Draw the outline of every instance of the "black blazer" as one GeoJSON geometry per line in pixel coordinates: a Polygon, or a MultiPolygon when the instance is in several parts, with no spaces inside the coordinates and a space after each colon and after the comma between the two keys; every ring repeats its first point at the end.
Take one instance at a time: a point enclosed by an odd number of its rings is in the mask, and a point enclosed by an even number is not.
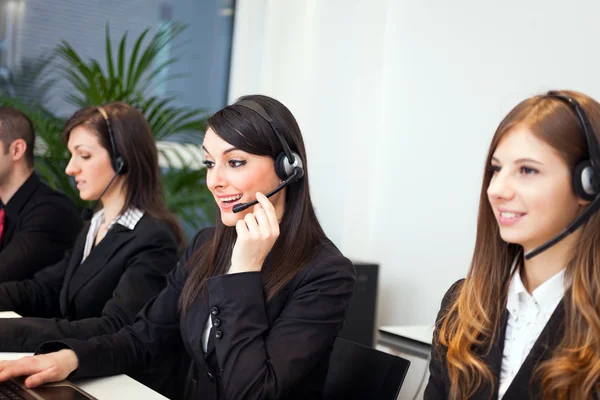
{"type": "MultiPolygon", "coordinates": [[[[558,345],[564,334],[564,303],[561,301],[543,330],[505,393],[503,399],[541,399],[541,387],[538,379],[532,381],[532,375],[536,366],[551,357],[552,352],[558,345]]],[[[508,314],[506,308],[501,317],[501,328],[489,352],[480,354],[494,375],[495,383],[493,387],[488,384],[477,392],[471,399],[478,400],[498,399],[498,390],[508,314]]],[[[446,349],[439,349],[433,348],[431,353],[430,376],[424,395],[425,400],[447,399],[449,391],[449,381],[445,359],[446,349]]],[[[451,301],[456,296],[461,285],[464,280],[459,280],[451,287],[445,295],[437,318],[434,338],[438,333],[437,326],[443,311],[450,307],[451,301]]]]}
{"type": "Polygon", "coordinates": [[[355,285],[355,272],[353,264],[330,243],[322,244],[312,262],[304,268],[270,301],[265,302],[260,272],[253,272],[216,276],[209,279],[206,293],[198,297],[188,311],[181,315],[177,304],[187,276],[184,266],[193,252],[212,236],[214,229],[200,231],[189,247],[176,270],[169,275],[167,288],[143,310],[133,326],[127,327],[114,335],[93,338],[88,341],[69,340],[45,344],[38,352],[43,353],[67,347],[75,351],[79,359],[79,367],[72,378],[108,375],[126,372],[140,367],[169,347],[167,343],[175,337],[181,337],[197,368],[189,397],[207,399],[320,399],[334,342],[342,325],[355,285]],[[201,338],[210,312],[213,318],[208,355],[203,354],[201,338]]]}
{"type": "Polygon", "coordinates": [[[4,207],[5,215],[5,222],[3,235],[0,245],[0,283],[31,278],[38,271],[61,260],[67,250],[72,248],[74,242],[82,226],[80,215],[73,202],[64,195],[55,191],[40,181],[38,177],[34,172],[21,186],[4,207]]]}
{"type": "Polygon", "coordinates": [[[175,267],[177,260],[177,244],[171,229],[166,222],[156,220],[145,214],[132,231],[116,223],[92,251],[83,263],[81,263],[88,226],[81,232],[72,251],[67,254],[62,261],[39,272],[30,280],[0,284],[0,310],[12,310],[26,318],[2,319],[0,323],[0,351],[34,351],[45,341],[66,338],[86,339],[98,335],[113,333],[125,326],[133,323],[136,315],[146,303],[166,286],[166,276],[175,267]]]}

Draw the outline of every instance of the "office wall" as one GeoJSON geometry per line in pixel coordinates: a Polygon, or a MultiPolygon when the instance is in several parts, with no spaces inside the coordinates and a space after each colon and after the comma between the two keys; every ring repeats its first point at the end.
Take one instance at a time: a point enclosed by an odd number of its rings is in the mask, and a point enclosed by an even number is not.
{"type": "Polygon", "coordinates": [[[260,0],[237,0],[229,100],[247,93],[264,93],[280,99],[294,112],[303,131],[307,147],[311,188],[318,216],[330,238],[351,258],[380,262],[381,270],[379,310],[380,324],[432,324],[445,290],[467,271],[474,243],[479,192],[485,154],[495,128],[505,114],[521,99],[551,88],[573,88],[600,98],[600,55],[596,50],[596,38],[600,36],[600,25],[596,22],[600,4],[591,0],[567,3],[557,0],[504,1],[493,4],[471,0],[444,1],[440,0],[417,1],[394,0],[348,1],[287,0],[283,2],[260,0]]]}

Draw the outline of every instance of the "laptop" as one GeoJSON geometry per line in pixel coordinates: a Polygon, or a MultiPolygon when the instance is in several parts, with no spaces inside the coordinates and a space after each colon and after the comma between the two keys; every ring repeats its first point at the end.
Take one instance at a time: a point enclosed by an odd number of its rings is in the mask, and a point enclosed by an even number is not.
{"type": "Polygon", "coordinates": [[[361,400],[366,399],[389,400],[396,400],[410,365],[410,361],[400,357],[389,354],[339,338],[337,338],[330,358],[330,362],[322,399],[327,400],[361,400]]]}
{"type": "Polygon", "coordinates": [[[87,393],[79,387],[68,381],[63,381],[45,385],[32,389],[25,388],[24,379],[17,378],[8,380],[4,382],[0,382],[0,400],[97,400],[96,398],[87,393]]]}

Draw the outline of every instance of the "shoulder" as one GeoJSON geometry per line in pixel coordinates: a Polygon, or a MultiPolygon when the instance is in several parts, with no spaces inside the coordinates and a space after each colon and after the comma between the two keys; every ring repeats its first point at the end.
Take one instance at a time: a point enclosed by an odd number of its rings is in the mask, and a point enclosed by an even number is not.
{"type": "Polygon", "coordinates": [[[184,263],[192,257],[194,253],[195,253],[214,236],[215,231],[215,227],[207,227],[209,228],[204,228],[199,231],[193,236],[185,250],[182,260],[184,263]]]}
{"type": "Polygon", "coordinates": [[[22,214],[29,214],[36,211],[43,212],[46,217],[50,219],[66,219],[70,218],[80,220],[80,213],[75,204],[71,199],[64,194],[53,189],[44,183],[40,181],[30,197],[26,201],[22,209],[22,214]]]}
{"type": "Polygon", "coordinates": [[[443,310],[453,305],[459,294],[466,279],[462,278],[453,283],[450,287],[446,292],[442,300],[441,305],[441,309],[443,310]]]}
{"type": "Polygon", "coordinates": [[[197,250],[201,247],[211,239],[213,238],[216,229],[213,227],[209,227],[199,230],[190,241],[188,248],[193,251],[197,250]]]}
{"type": "Polygon", "coordinates": [[[39,181],[33,197],[34,202],[51,205],[53,207],[59,205],[64,208],[70,211],[76,212],[76,208],[75,204],[67,195],[52,188],[44,182],[39,181]]]}
{"type": "Polygon", "coordinates": [[[447,317],[449,309],[453,306],[461,291],[461,289],[466,279],[459,279],[459,280],[452,284],[445,294],[441,302],[441,305],[437,315],[435,323],[434,342],[437,342],[436,337],[438,336],[440,327],[443,323],[444,319],[447,317]]]}
{"type": "Polygon", "coordinates": [[[342,253],[332,242],[327,239],[320,244],[311,260],[297,274],[292,281],[299,285],[316,280],[333,280],[347,283],[349,287],[353,288],[356,280],[356,272],[354,264],[346,257],[342,253]]]}
{"type": "Polygon", "coordinates": [[[142,217],[135,226],[133,231],[136,238],[143,241],[150,240],[155,243],[160,241],[164,242],[165,241],[171,242],[176,245],[176,239],[175,234],[167,221],[155,218],[146,213],[142,217]]]}

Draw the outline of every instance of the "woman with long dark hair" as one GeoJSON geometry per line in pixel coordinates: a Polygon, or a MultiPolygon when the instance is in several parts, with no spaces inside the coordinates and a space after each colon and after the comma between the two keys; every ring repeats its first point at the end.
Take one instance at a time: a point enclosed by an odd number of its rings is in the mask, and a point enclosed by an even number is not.
{"type": "Polygon", "coordinates": [[[175,268],[179,249],[183,249],[182,231],[174,215],[167,210],[160,177],[156,144],[143,114],[131,106],[123,103],[110,103],[100,107],[89,107],[79,110],[67,121],[64,131],[64,139],[72,155],[65,172],[74,178],[81,198],[90,201],[99,201],[96,211],[80,233],[73,247],[61,261],[37,273],[32,279],[0,284],[0,310],[15,311],[24,318],[3,319],[0,324],[0,351],[35,351],[44,341],[68,338],[86,339],[99,335],[115,333],[125,326],[131,324],[144,305],[165,288],[168,273],[175,268]]]}
{"type": "Polygon", "coordinates": [[[25,383],[30,386],[60,379],[106,375],[130,371],[145,364],[167,350],[163,344],[175,337],[181,337],[193,362],[188,387],[188,397],[213,399],[309,399],[321,397],[331,352],[353,292],[355,277],[354,267],[326,237],[315,215],[310,196],[304,143],[297,123],[287,107],[272,98],[257,95],[245,97],[218,112],[208,120],[208,128],[203,143],[208,185],[219,208],[220,217],[215,228],[201,230],[192,241],[176,270],[170,275],[167,288],[144,309],[133,326],[125,328],[116,334],[94,338],[88,341],[67,340],[45,344],[38,352],[46,354],[19,361],[0,363],[0,380],[16,375],[32,375],[25,383]],[[241,211],[242,204],[253,201],[258,204],[241,211]],[[277,187],[282,189],[269,198],[264,195],[277,187]]]}
{"type": "MultiPolygon", "coordinates": [[[[598,397],[600,377],[600,217],[595,213],[578,229],[550,246],[543,246],[563,232],[586,210],[597,194],[598,184],[589,179],[595,174],[589,160],[594,156],[600,130],[600,104],[584,94],[568,91],[557,91],[529,98],[520,103],[504,118],[493,137],[487,158],[480,199],[476,244],[467,278],[454,284],[445,296],[437,320],[430,367],[431,374],[424,399],[485,399],[494,398],[517,399],[537,398],[552,399],[588,399],[598,397]]],[[[592,159],[598,169],[600,160],[592,159]]]]}

